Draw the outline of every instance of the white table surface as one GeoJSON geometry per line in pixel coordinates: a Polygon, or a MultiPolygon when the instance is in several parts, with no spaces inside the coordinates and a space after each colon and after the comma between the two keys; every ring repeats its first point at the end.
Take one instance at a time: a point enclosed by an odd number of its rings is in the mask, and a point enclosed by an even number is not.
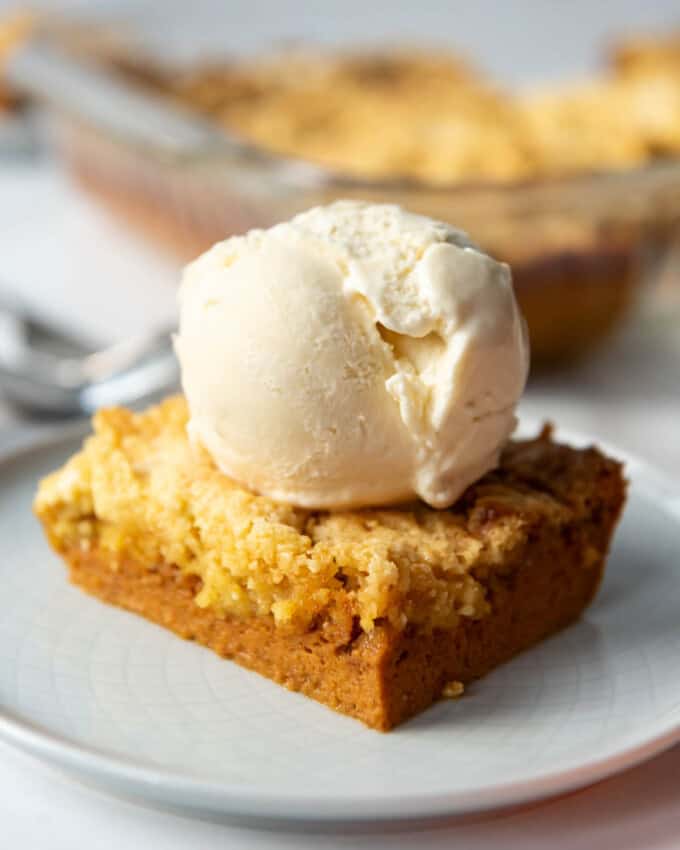
{"type": "MultiPolygon", "coordinates": [[[[258,831],[225,824],[201,822],[110,798],[83,786],[0,744],[0,846],[33,850],[86,847],[90,850],[133,847],[196,848],[387,848],[586,848],[611,846],[626,850],[680,847],[680,747],[642,766],[588,790],[534,808],[488,819],[412,831],[325,835],[258,831]]],[[[0,163],[0,290],[18,294],[38,311],[93,341],[110,341],[153,324],[164,324],[174,315],[177,266],[157,255],[73,189],[59,172],[49,165],[0,163]]],[[[561,375],[533,380],[521,409],[522,415],[553,420],[570,429],[586,432],[640,455],[672,475],[680,475],[680,349],[630,329],[590,362],[561,375]]],[[[0,447],[26,430],[0,404],[0,447]]]]}

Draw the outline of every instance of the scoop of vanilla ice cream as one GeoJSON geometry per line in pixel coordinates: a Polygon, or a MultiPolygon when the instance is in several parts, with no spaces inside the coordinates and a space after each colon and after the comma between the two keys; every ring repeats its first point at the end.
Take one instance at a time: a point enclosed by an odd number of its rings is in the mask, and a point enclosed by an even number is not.
{"type": "Polygon", "coordinates": [[[514,410],[529,371],[525,327],[515,302],[509,269],[476,249],[465,234],[445,224],[387,205],[342,201],[297,215],[291,221],[220,242],[186,268],[180,294],[180,327],[176,342],[190,414],[189,437],[206,448],[222,471],[248,488],[283,502],[319,509],[391,504],[418,497],[438,509],[452,504],[468,485],[497,464],[502,445],[515,426],[514,410]]]}

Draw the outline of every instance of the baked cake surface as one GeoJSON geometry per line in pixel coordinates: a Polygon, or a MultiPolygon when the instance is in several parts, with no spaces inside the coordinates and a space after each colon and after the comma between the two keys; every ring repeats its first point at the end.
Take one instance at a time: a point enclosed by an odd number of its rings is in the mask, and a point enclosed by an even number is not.
{"type": "Polygon", "coordinates": [[[679,41],[677,35],[665,41],[635,41],[619,46],[611,66],[587,79],[513,90],[497,85],[484,73],[454,55],[433,51],[392,51],[360,54],[293,52],[249,62],[200,68],[173,77],[164,88],[183,104],[215,119],[231,132],[267,150],[303,158],[341,173],[364,179],[409,178],[433,185],[444,185],[463,180],[512,181],[601,170],[634,168],[663,157],[676,156],[680,150],[679,41]]]}
{"type": "Polygon", "coordinates": [[[67,560],[74,582],[105,600],[134,611],[275,680],[381,729],[388,729],[465,683],[577,618],[598,588],[612,532],[626,495],[620,465],[593,449],[577,450],[554,443],[547,431],[534,440],[509,444],[499,467],[470,488],[453,508],[439,512],[419,503],[397,508],[334,512],[303,511],[247,492],[217,470],[206,452],[189,444],[185,430],[188,415],[184,399],[177,396],[140,415],[119,408],[102,411],[94,419],[95,432],[76,456],[41,483],[34,507],[54,548],[67,560]]]}

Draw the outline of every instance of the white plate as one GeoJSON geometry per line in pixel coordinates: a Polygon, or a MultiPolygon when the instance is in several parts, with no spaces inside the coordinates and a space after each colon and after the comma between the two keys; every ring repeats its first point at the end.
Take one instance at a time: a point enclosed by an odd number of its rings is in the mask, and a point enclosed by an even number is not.
{"type": "Polygon", "coordinates": [[[517,804],[584,786],[640,761],[680,740],[680,499],[673,488],[639,462],[629,460],[630,498],[600,594],[582,621],[470,686],[462,700],[442,702],[386,736],[274,684],[131,614],[104,605],[67,584],[64,568],[48,548],[29,508],[38,477],[60,464],[79,442],[62,436],[58,441],[13,454],[0,465],[0,735],[6,740],[92,783],[151,802],[254,819],[295,819],[353,821],[457,815],[517,804]]]}

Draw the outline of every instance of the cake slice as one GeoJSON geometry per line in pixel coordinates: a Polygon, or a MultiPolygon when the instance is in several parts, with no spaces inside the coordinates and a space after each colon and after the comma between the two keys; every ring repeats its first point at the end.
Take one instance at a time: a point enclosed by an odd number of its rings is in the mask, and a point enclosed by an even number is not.
{"type": "Polygon", "coordinates": [[[102,411],[94,418],[94,434],[65,466],[42,481],[34,506],[53,547],[67,562],[73,582],[103,600],[133,611],[276,681],[380,730],[390,729],[524,649],[574,621],[592,599],[601,580],[611,537],[626,496],[621,466],[594,448],[578,450],[553,442],[548,428],[536,439],[508,444],[499,467],[468,489],[450,510],[434,510],[419,502],[398,508],[327,512],[303,510],[249,493],[219,472],[206,452],[189,444],[186,434],[187,407],[179,395],[139,415],[119,408],[102,411]]]}

